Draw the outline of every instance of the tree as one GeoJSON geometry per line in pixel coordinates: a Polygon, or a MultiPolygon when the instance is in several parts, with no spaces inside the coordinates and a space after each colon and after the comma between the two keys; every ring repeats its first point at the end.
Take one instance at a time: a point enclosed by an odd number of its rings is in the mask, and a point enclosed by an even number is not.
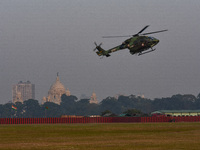
{"type": "Polygon", "coordinates": [[[31,118],[37,118],[42,116],[41,108],[37,100],[30,99],[26,101],[24,101],[24,106],[23,110],[24,114],[24,117],[31,118]]]}
{"type": "Polygon", "coordinates": [[[85,115],[83,116],[91,115],[88,113],[89,99],[82,99],[76,102],[76,114],[79,115],[85,115]]]}
{"type": "Polygon", "coordinates": [[[47,103],[44,103],[42,107],[42,111],[43,117],[48,117],[46,118],[51,117],[60,117],[62,115],[60,107],[60,105],[50,102],[45,102],[47,103]]]}
{"type": "Polygon", "coordinates": [[[197,99],[200,99],[200,92],[197,97],[197,99]]]}
{"type": "Polygon", "coordinates": [[[131,97],[127,96],[119,96],[118,101],[123,108],[123,110],[121,111],[123,111],[129,108],[134,108],[136,103],[134,103],[134,101],[135,97],[129,96],[131,97]]]}
{"type": "Polygon", "coordinates": [[[1,103],[0,105],[0,118],[2,118],[3,109],[3,105],[1,103]]]}
{"type": "Polygon", "coordinates": [[[61,108],[60,106],[62,115],[65,115],[63,114],[68,115],[74,115],[76,111],[76,102],[75,102],[77,99],[77,97],[72,95],[73,96],[68,96],[64,94],[61,96],[61,108]]]}
{"type": "Polygon", "coordinates": [[[121,105],[117,99],[113,97],[108,97],[102,101],[100,107],[101,112],[106,110],[110,110],[112,112],[116,114],[120,114],[121,112],[121,107],[122,109],[121,105]]]}
{"type": "Polygon", "coordinates": [[[87,109],[87,114],[90,115],[99,115],[100,113],[100,108],[98,104],[91,103],[91,105],[89,102],[87,109]]]}
{"type": "Polygon", "coordinates": [[[23,116],[24,110],[23,112],[24,105],[20,102],[16,102],[15,105],[17,108],[16,112],[16,116],[14,117],[18,118],[22,118],[23,116]]]}
{"type": "Polygon", "coordinates": [[[194,105],[195,106],[194,109],[200,109],[200,93],[199,93],[195,102],[194,105]]]}
{"type": "Polygon", "coordinates": [[[15,110],[12,110],[12,103],[7,103],[3,105],[2,108],[2,113],[1,117],[4,118],[10,118],[14,116],[15,112],[15,110]]]}

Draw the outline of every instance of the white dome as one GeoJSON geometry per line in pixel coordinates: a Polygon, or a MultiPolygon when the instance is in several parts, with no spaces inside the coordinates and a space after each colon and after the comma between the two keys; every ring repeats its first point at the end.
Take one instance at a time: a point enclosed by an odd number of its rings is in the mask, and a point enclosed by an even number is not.
{"type": "Polygon", "coordinates": [[[62,94],[63,94],[67,91],[66,90],[64,86],[60,81],[58,75],[56,81],[53,85],[52,83],[52,86],[50,88],[49,93],[54,94],[59,94],[57,93],[62,94]]]}

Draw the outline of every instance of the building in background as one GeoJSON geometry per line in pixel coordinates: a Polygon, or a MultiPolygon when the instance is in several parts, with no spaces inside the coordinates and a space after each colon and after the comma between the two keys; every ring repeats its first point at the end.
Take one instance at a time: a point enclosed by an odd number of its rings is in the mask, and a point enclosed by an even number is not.
{"type": "Polygon", "coordinates": [[[89,103],[93,103],[98,104],[98,102],[97,98],[96,93],[93,92],[91,98],[90,97],[89,103]]]}
{"type": "Polygon", "coordinates": [[[12,102],[14,103],[19,102],[23,103],[25,101],[29,99],[35,99],[35,86],[33,83],[32,85],[30,81],[24,82],[20,81],[18,84],[14,85],[13,84],[12,91],[12,102]]]}
{"type": "Polygon", "coordinates": [[[52,102],[57,104],[60,105],[61,101],[61,97],[63,94],[67,94],[65,95],[70,96],[70,92],[68,88],[67,91],[64,86],[60,81],[58,74],[57,72],[57,77],[55,83],[53,84],[52,85],[50,88],[48,92],[48,96],[47,97],[43,97],[42,102],[43,105],[45,102],[52,102]]]}
{"type": "Polygon", "coordinates": [[[154,116],[163,116],[161,115],[170,116],[174,116],[178,117],[182,116],[180,117],[189,116],[200,116],[200,110],[157,110],[159,111],[152,112],[151,115],[154,116]]]}

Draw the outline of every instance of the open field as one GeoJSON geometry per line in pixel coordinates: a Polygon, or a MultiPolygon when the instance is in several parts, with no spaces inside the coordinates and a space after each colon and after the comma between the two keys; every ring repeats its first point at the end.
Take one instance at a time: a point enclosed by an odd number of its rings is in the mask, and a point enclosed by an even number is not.
{"type": "Polygon", "coordinates": [[[103,150],[123,150],[127,149],[146,150],[200,150],[200,123],[139,123],[117,124],[111,123],[109,124],[54,124],[46,125],[48,124],[38,125],[0,125],[0,149],[5,150],[17,150],[21,149],[28,150],[34,149],[41,150],[97,150],[105,149],[103,150]]]}

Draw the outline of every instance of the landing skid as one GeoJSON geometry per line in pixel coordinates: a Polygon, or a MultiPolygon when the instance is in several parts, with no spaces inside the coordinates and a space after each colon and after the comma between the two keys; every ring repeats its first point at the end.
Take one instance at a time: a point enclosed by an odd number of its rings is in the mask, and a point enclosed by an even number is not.
{"type": "Polygon", "coordinates": [[[156,49],[151,48],[151,50],[150,51],[142,52],[144,53],[140,52],[138,55],[138,56],[148,53],[149,53],[156,50],[156,49]]]}

